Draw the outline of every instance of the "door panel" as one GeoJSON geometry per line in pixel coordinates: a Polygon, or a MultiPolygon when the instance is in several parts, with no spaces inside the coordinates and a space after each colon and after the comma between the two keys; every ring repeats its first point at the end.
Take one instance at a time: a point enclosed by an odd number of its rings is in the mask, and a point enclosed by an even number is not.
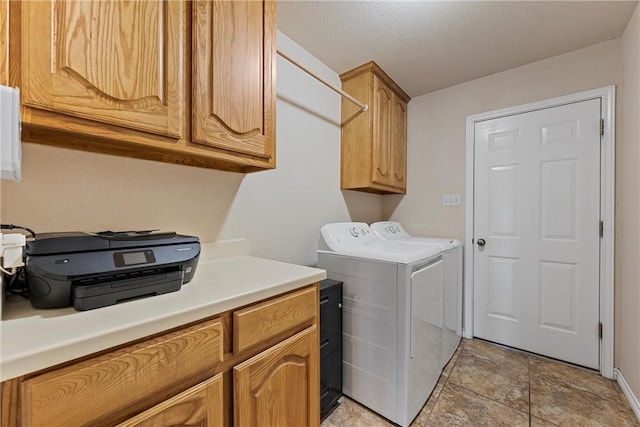
{"type": "Polygon", "coordinates": [[[511,165],[509,166],[492,167],[489,172],[489,210],[491,214],[489,218],[489,232],[491,236],[511,236],[515,237],[517,228],[517,221],[516,210],[518,199],[517,185],[518,177],[518,166],[511,165]]]}
{"type": "Polygon", "coordinates": [[[540,174],[541,188],[541,239],[570,239],[575,240],[576,214],[576,184],[577,163],[575,159],[542,162],[540,174]]]}
{"type": "Polygon", "coordinates": [[[576,265],[570,263],[548,262],[541,262],[540,267],[540,324],[545,327],[575,332],[576,319],[575,319],[576,265]]]}
{"type": "Polygon", "coordinates": [[[407,105],[397,95],[393,94],[393,105],[391,121],[391,139],[392,147],[390,148],[392,159],[391,165],[392,173],[392,185],[397,188],[406,189],[406,183],[405,178],[406,174],[407,148],[406,150],[407,105]]]}
{"type": "Polygon", "coordinates": [[[511,321],[517,321],[514,298],[515,294],[514,290],[515,286],[515,267],[518,259],[494,256],[489,258],[489,279],[488,283],[489,289],[489,315],[493,317],[511,321]]]}
{"type": "Polygon", "coordinates": [[[390,89],[385,86],[375,75],[373,79],[374,89],[374,106],[373,111],[375,112],[373,128],[373,174],[372,181],[379,184],[392,185],[391,166],[391,127],[392,99],[393,95],[390,89]]]}
{"type": "Polygon", "coordinates": [[[474,334],[482,338],[593,368],[599,367],[599,236],[600,100],[596,99],[475,123],[475,158],[474,231],[475,239],[485,239],[486,246],[474,246],[474,334]]]}

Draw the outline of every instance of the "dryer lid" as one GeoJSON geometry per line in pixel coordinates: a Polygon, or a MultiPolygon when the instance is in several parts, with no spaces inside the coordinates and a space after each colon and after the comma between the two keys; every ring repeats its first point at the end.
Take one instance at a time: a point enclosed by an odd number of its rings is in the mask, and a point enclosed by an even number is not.
{"type": "Polygon", "coordinates": [[[383,221],[371,224],[371,229],[382,239],[393,241],[401,241],[411,243],[430,245],[438,245],[443,251],[463,245],[459,240],[453,239],[440,238],[416,236],[408,234],[399,222],[391,221],[383,221]]]}
{"type": "Polygon", "coordinates": [[[332,252],[347,256],[406,264],[423,260],[436,256],[441,252],[440,246],[432,245],[420,245],[404,242],[384,240],[377,236],[366,223],[355,222],[325,224],[321,229],[321,243],[319,251],[324,252],[332,252]]]}

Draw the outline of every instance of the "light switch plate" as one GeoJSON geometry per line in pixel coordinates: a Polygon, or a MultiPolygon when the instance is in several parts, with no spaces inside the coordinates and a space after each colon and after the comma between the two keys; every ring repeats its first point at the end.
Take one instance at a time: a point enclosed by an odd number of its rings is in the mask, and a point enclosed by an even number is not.
{"type": "Polygon", "coordinates": [[[442,205],[446,207],[455,206],[460,206],[461,202],[461,195],[458,193],[454,193],[450,194],[443,194],[442,199],[442,205]]]}

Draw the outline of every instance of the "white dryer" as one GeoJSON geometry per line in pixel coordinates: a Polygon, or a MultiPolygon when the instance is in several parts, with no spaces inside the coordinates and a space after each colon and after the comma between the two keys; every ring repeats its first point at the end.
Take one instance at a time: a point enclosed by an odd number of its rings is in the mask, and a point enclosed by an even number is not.
{"type": "Polygon", "coordinates": [[[443,299],[443,314],[444,328],[442,364],[444,366],[450,360],[458,346],[462,335],[463,266],[463,247],[460,241],[453,239],[449,239],[415,236],[408,234],[399,222],[389,221],[371,223],[371,229],[381,238],[388,241],[429,245],[438,245],[442,250],[444,274],[443,299]]]}
{"type": "Polygon", "coordinates": [[[442,305],[439,300],[443,281],[443,264],[440,247],[386,241],[378,237],[366,223],[330,223],[322,227],[318,253],[318,267],[327,270],[327,278],[343,281],[343,393],[399,425],[407,427],[420,411],[436,384],[441,372],[442,336],[442,305]]]}

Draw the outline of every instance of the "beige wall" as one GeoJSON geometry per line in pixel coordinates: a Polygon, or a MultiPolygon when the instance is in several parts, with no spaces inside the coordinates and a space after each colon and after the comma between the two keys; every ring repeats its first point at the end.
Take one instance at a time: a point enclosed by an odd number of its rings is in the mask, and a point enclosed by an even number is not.
{"type": "Polygon", "coordinates": [[[615,366],[618,367],[637,398],[640,399],[640,177],[639,169],[640,161],[640,8],[637,8],[624,33],[621,42],[621,62],[620,85],[618,93],[618,120],[616,146],[616,265],[615,287],[616,315],[615,323],[616,339],[615,366]]]}
{"type": "Polygon", "coordinates": [[[620,43],[617,39],[496,74],[417,97],[411,100],[408,109],[408,187],[406,196],[386,196],[383,200],[383,217],[401,221],[410,233],[463,239],[465,227],[465,174],[466,116],[615,84],[617,79],[620,43]],[[442,207],[442,196],[446,193],[461,193],[463,203],[458,207],[442,207]]]}
{"type": "MultiPolygon", "coordinates": [[[[381,196],[339,190],[340,97],[321,84],[279,57],[277,65],[277,169],[248,175],[95,154],[24,143],[22,181],[18,183],[2,181],[2,222],[25,225],[39,232],[73,230],[89,231],[158,228],[196,235],[204,242],[245,237],[251,254],[314,266],[320,226],[327,222],[354,220],[373,222],[381,218],[381,196]]],[[[278,34],[278,47],[335,84],[340,85],[338,75],[282,34],[278,34]]]]}

